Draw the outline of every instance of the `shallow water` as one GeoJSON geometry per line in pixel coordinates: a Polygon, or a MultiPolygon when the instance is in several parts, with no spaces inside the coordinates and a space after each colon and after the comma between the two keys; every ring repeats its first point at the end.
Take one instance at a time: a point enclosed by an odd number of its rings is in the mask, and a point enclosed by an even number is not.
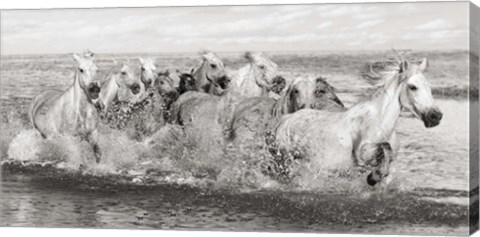
{"type": "MultiPolygon", "coordinates": [[[[468,214],[466,208],[461,205],[447,205],[419,200],[418,195],[430,196],[426,193],[392,193],[361,195],[344,195],[280,192],[258,192],[240,193],[224,190],[201,189],[180,185],[161,185],[149,187],[122,185],[112,188],[111,183],[94,181],[80,181],[68,176],[57,177],[33,174],[24,169],[25,174],[11,173],[7,170],[3,170],[1,186],[2,191],[0,213],[2,226],[65,227],[191,229],[260,231],[345,232],[409,233],[465,234],[468,229],[461,224],[468,214]],[[407,205],[413,208],[407,212],[401,205],[407,205]]],[[[433,195],[446,195],[439,193],[433,195]]]]}
{"type": "MultiPolygon", "coordinates": [[[[171,141],[177,134],[176,127],[167,127],[150,138],[151,143],[134,141],[123,131],[112,130],[106,124],[100,127],[101,136],[100,147],[104,150],[101,164],[95,164],[87,143],[70,136],[59,136],[43,140],[30,128],[26,115],[29,98],[40,90],[48,88],[63,88],[71,82],[67,60],[46,57],[38,64],[29,62],[22,68],[23,59],[2,62],[0,159],[2,159],[0,225],[16,226],[191,229],[266,231],[313,231],[346,232],[463,234],[467,232],[469,199],[468,168],[468,101],[462,100],[436,99],[444,115],[441,125],[427,130],[420,120],[402,116],[398,124],[400,148],[398,157],[393,161],[389,178],[379,186],[371,187],[365,184],[365,174],[351,177],[335,176],[317,180],[304,180],[300,183],[283,183],[263,173],[257,160],[265,154],[231,154],[222,158],[208,156],[208,147],[200,152],[191,149],[193,141],[171,141]],[[123,182],[110,181],[109,175],[118,175],[123,182]],[[19,83],[10,83],[17,77],[19,83]]],[[[338,94],[348,107],[362,96],[350,94],[338,94]]],[[[100,61],[103,66],[109,63],[100,61]]]]}

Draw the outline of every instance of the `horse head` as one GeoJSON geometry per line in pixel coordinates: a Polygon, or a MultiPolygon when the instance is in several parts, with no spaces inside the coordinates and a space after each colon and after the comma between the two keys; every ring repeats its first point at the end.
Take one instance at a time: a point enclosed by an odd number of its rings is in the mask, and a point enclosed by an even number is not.
{"type": "Polygon", "coordinates": [[[77,67],[76,72],[76,79],[78,82],[80,87],[85,93],[89,99],[89,101],[98,99],[101,89],[98,77],[97,78],[98,68],[95,63],[94,53],[87,51],[82,57],[76,54],[72,54],[77,67]]]}
{"type": "Polygon", "coordinates": [[[140,78],[142,82],[145,86],[145,88],[149,88],[153,86],[155,82],[157,68],[155,64],[155,59],[153,58],[147,57],[145,58],[139,57],[141,73],[140,71],[140,78]]]}
{"type": "Polygon", "coordinates": [[[203,60],[201,66],[192,74],[197,80],[197,89],[202,90],[215,94],[221,94],[229,87],[231,79],[227,76],[227,72],[221,59],[215,53],[211,52],[202,52],[202,58],[203,60]],[[201,73],[201,75],[197,74],[201,73]]]}
{"type": "Polygon", "coordinates": [[[163,72],[158,72],[157,75],[154,86],[159,94],[163,97],[166,97],[176,99],[177,96],[178,98],[178,92],[176,88],[176,84],[177,84],[173,78],[172,79],[173,76],[168,69],[163,72]]]}
{"type": "Polygon", "coordinates": [[[435,102],[432,95],[430,86],[423,73],[427,67],[427,58],[422,59],[421,64],[414,64],[407,61],[404,57],[399,55],[399,60],[388,60],[367,64],[362,73],[362,78],[372,85],[383,84],[383,92],[387,92],[391,94],[390,96],[397,96],[400,103],[400,107],[409,111],[422,120],[427,128],[437,126],[440,122],[443,116],[435,102]]]}
{"type": "Polygon", "coordinates": [[[194,77],[193,77],[191,73],[180,73],[179,76],[180,79],[178,89],[179,94],[182,94],[188,91],[195,91],[196,89],[196,81],[194,77]]]}
{"type": "Polygon", "coordinates": [[[413,113],[418,118],[422,120],[427,128],[438,126],[442,118],[442,113],[436,104],[432,95],[430,86],[423,73],[427,66],[427,60],[425,57],[419,65],[412,64],[405,60],[400,63],[399,71],[399,75],[401,86],[400,102],[403,108],[405,108],[413,113]]]}
{"type": "Polygon", "coordinates": [[[135,75],[134,70],[133,70],[131,65],[129,65],[129,61],[125,62],[121,65],[120,70],[118,74],[117,83],[120,87],[127,88],[131,91],[133,95],[138,95],[140,92],[142,87],[141,86],[142,81],[138,78],[140,77],[135,77],[135,75]]]}
{"type": "Polygon", "coordinates": [[[306,108],[314,108],[315,102],[315,85],[311,80],[304,78],[299,77],[294,80],[288,85],[287,89],[281,96],[278,100],[273,110],[273,114],[278,117],[286,114],[293,113],[301,109],[306,108]]]}
{"type": "Polygon", "coordinates": [[[244,57],[250,62],[251,66],[254,76],[256,82],[259,87],[267,91],[273,91],[278,92],[283,90],[285,88],[278,87],[278,85],[285,85],[285,80],[279,73],[279,66],[264,54],[260,52],[247,52],[244,57]]]}

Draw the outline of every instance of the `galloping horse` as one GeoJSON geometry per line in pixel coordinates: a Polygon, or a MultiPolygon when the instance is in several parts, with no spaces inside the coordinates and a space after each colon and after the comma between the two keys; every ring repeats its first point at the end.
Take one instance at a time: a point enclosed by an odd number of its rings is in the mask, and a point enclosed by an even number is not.
{"type": "Polygon", "coordinates": [[[130,98],[129,94],[137,95],[141,92],[141,88],[140,82],[135,76],[133,71],[130,66],[126,63],[118,64],[114,61],[115,65],[108,73],[102,83],[101,88],[100,97],[97,104],[102,110],[106,112],[111,104],[115,101],[122,100],[127,100],[130,98]]]}
{"type": "Polygon", "coordinates": [[[285,82],[285,79],[279,75],[278,66],[262,53],[246,53],[245,56],[250,63],[235,73],[233,82],[223,92],[221,96],[208,96],[208,94],[194,91],[190,91],[181,95],[172,107],[171,121],[183,125],[194,122],[195,118],[199,118],[199,114],[204,114],[204,111],[209,111],[216,107],[216,112],[207,116],[221,117],[222,123],[226,122],[231,120],[235,108],[243,99],[254,96],[268,96],[268,92],[272,87],[276,85],[275,82],[280,83],[285,82]],[[243,83],[237,83],[240,79],[243,83]],[[255,91],[258,93],[252,93],[249,91],[255,91]]]}
{"type": "Polygon", "coordinates": [[[423,121],[426,127],[433,127],[439,124],[442,117],[442,113],[435,104],[429,85],[423,74],[427,66],[427,60],[423,59],[420,65],[413,65],[402,57],[398,60],[372,63],[366,66],[363,76],[371,85],[381,85],[370,99],[360,103],[343,112],[334,112],[306,109],[284,116],[276,129],[275,135],[276,143],[280,148],[298,158],[306,158],[310,160],[309,165],[325,170],[348,169],[356,166],[374,170],[368,175],[367,180],[370,185],[376,184],[389,174],[389,166],[386,161],[381,159],[393,157],[393,153],[397,144],[395,127],[402,108],[411,111],[415,116],[423,121]]]}
{"type": "Polygon", "coordinates": [[[56,133],[63,133],[75,135],[87,140],[91,144],[96,157],[97,164],[100,160],[101,154],[98,144],[98,133],[97,129],[98,119],[98,114],[94,104],[94,100],[98,99],[101,91],[96,74],[97,76],[98,69],[94,61],[94,54],[90,52],[86,52],[83,57],[73,54],[76,65],[74,80],[73,85],[64,91],[55,90],[45,91],[36,96],[33,100],[29,110],[29,118],[34,128],[39,131],[42,136],[46,138],[56,133]]]}
{"type": "Polygon", "coordinates": [[[305,108],[309,108],[321,110],[324,109],[344,109],[343,104],[334,93],[334,89],[325,79],[320,77],[314,80],[299,77],[294,80],[280,96],[278,100],[267,97],[253,97],[243,100],[236,108],[230,129],[230,135],[229,139],[235,141],[235,143],[248,143],[248,140],[255,139],[261,139],[276,126],[280,119],[283,115],[292,113],[305,108]]]}
{"type": "Polygon", "coordinates": [[[178,92],[175,85],[178,84],[177,79],[172,78],[174,75],[167,70],[163,72],[162,71],[156,72],[156,77],[152,86],[148,91],[148,95],[146,97],[141,103],[141,109],[133,112],[130,116],[131,116],[125,125],[128,134],[132,137],[140,141],[142,141],[145,137],[153,135],[157,131],[165,125],[169,112],[170,105],[178,98],[178,92]]]}

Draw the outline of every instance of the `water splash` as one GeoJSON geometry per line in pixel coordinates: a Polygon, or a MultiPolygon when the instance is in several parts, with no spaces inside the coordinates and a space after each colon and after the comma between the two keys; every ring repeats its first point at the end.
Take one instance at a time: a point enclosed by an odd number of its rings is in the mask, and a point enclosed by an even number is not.
{"type": "Polygon", "coordinates": [[[383,192],[392,187],[397,188],[395,179],[373,188],[365,184],[366,174],[355,170],[327,172],[307,161],[301,160],[279,160],[271,155],[263,137],[255,137],[240,146],[236,146],[222,141],[219,135],[223,131],[213,131],[209,126],[196,126],[188,128],[167,124],[151,135],[140,141],[126,129],[118,129],[103,120],[99,126],[99,144],[102,154],[101,162],[97,164],[91,147],[88,143],[74,136],[57,134],[44,140],[35,130],[30,128],[21,111],[9,117],[8,123],[2,123],[2,128],[7,129],[11,137],[2,135],[1,147],[8,146],[8,152],[1,158],[42,163],[52,163],[58,168],[95,175],[126,175],[132,182],[145,183],[170,183],[185,184],[201,187],[209,187],[244,191],[267,190],[300,191],[311,191],[325,193],[383,192]],[[8,124],[18,124],[9,128],[8,124]]]}

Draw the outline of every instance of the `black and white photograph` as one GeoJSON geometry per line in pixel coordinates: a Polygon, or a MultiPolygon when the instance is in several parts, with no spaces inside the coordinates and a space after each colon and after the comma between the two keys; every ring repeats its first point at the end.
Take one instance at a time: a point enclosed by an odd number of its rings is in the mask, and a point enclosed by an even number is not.
{"type": "Polygon", "coordinates": [[[479,229],[478,179],[479,153],[479,87],[480,9],[471,2],[400,2],[396,3],[296,4],[130,7],[42,9],[8,9],[0,11],[0,227],[186,230],[215,231],[428,235],[469,235],[479,229]]]}

